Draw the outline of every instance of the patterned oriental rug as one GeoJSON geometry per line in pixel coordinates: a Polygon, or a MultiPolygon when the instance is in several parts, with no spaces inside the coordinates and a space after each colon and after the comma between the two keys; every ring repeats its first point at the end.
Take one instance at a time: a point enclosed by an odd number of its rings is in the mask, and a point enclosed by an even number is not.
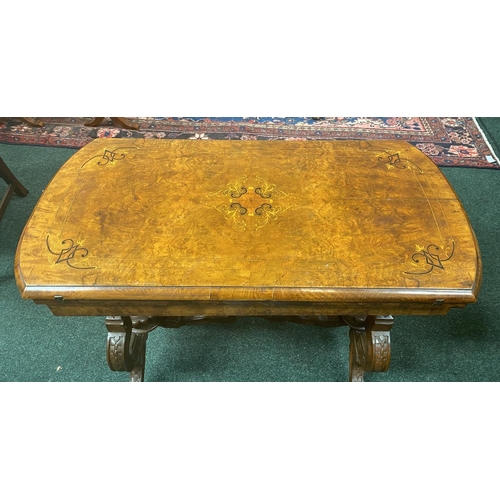
{"type": "Polygon", "coordinates": [[[474,118],[467,117],[443,118],[395,118],[336,117],[332,118],[228,117],[220,118],[198,117],[183,117],[175,118],[164,117],[160,118],[126,118],[138,127],[138,131],[115,126],[110,118],[105,118],[99,126],[93,127],[84,125],[92,118],[38,118],[45,124],[41,127],[34,127],[17,118],[1,119],[0,124],[0,142],[10,144],[46,146],[78,149],[95,138],[108,137],[126,137],[199,140],[299,140],[394,139],[405,140],[413,144],[440,166],[486,168],[493,169],[500,168],[500,162],[474,118]]]}

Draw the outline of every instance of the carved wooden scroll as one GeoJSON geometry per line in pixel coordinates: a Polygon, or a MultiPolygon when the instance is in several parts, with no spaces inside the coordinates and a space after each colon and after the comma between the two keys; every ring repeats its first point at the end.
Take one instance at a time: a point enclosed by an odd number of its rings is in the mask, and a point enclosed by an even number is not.
{"type": "Polygon", "coordinates": [[[388,370],[390,362],[390,333],[394,320],[392,316],[367,316],[365,317],[344,317],[345,322],[349,325],[350,329],[349,377],[349,381],[364,381],[364,372],[382,372],[388,370]]]}

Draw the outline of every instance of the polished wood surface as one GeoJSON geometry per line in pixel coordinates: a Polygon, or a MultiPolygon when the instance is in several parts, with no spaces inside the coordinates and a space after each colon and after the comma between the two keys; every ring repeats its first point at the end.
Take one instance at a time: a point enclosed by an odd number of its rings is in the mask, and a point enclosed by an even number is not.
{"type": "Polygon", "coordinates": [[[158,301],[266,301],[413,303],[459,305],[474,301],[481,275],[477,243],[460,202],[439,169],[417,149],[404,142],[165,141],[159,140],[97,139],[76,153],[60,170],[42,196],[20,240],[17,263],[18,281],[24,297],[31,299],[97,300],[158,301]]]}
{"type": "Polygon", "coordinates": [[[351,328],[351,378],[360,378],[363,370],[382,371],[388,367],[392,314],[446,314],[451,307],[462,307],[477,300],[482,274],[479,248],[463,207],[440,170],[421,152],[404,141],[225,141],[121,139],[95,139],[66,162],[44,192],[21,237],[16,257],[16,278],[23,298],[48,305],[55,315],[105,315],[113,345],[140,337],[132,361],[115,361],[108,347],[109,366],[134,365],[141,359],[145,333],[123,317],[207,317],[220,318],[248,316],[279,317],[330,317],[351,328]]]}

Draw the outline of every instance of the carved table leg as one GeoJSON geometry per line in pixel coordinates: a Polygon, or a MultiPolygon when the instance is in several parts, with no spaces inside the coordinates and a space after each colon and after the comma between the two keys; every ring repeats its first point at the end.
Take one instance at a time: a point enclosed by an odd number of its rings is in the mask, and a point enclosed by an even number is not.
{"type": "Polygon", "coordinates": [[[349,380],[362,382],[364,379],[364,372],[370,372],[374,371],[379,372],[387,371],[390,363],[390,333],[394,320],[392,316],[369,316],[362,318],[344,317],[344,320],[350,327],[349,380]]]}
{"type": "Polygon", "coordinates": [[[145,358],[146,350],[146,343],[149,332],[159,325],[155,318],[141,317],[108,316],[105,321],[108,333],[106,356],[109,367],[114,371],[126,371],[130,373],[130,382],[140,382],[144,381],[145,358]]]}
{"type": "MultiPolygon", "coordinates": [[[[176,328],[186,325],[217,321],[223,322],[236,321],[237,317],[220,317],[214,318],[201,316],[183,317],[168,317],[108,316],[105,321],[108,332],[106,356],[109,367],[114,371],[128,371],[130,375],[130,381],[144,381],[146,343],[149,332],[159,326],[167,328],[176,328]]],[[[339,316],[317,317],[286,317],[287,321],[291,320],[302,323],[312,323],[327,326],[337,326],[348,325],[350,329],[349,381],[364,381],[364,372],[382,372],[388,370],[390,362],[390,333],[394,320],[392,316],[375,316],[371,315],[363,317],[339,316]]]]}

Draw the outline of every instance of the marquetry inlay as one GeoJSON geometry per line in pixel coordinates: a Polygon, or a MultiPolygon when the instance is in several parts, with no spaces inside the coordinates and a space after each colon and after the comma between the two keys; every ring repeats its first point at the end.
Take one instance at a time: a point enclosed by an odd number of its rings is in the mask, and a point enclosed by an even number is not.
{"type": "Polygon", "coordinates": [[[406,274],[427,274],[431,272],[435,269],[445,270],[445,266],[444,263],[448,261],[453,257],[455,250],[455,244],[454,240],[451,240],[451,245],[443,249],[436,245],[432,244],[426,246],[416,245],[416,251],[412,256],[412,264],[416,269],[411,271],[406,271],[406,274]]]}
{"type": "Polygon", "coordinates": [[[401,151],[391,149],[387,149],[378,156],[378,161],[385,165],[388,170],[406,170],[414,179],[422,200],[421,210],[429,212],[439,235],[439,246],[433,243],[424,245],[415,244],[416,251],[410,256],[412,269],[403,272],[408,275],[426,275],[437,269],[446,271],[445,263],[451,260],[456,250],[456,244],[453,236],[449,236],[451,226],[448,220],[448,215],[436,190],[429,181],[425,171],[415,162],[409,158],[401,151]]]}
{"type": "Polygon", "coordinates": [[[244,230],[248,228],[256,230],[265,226],[271,221],[277,220],[278,216],[291,207],[287,194],[281,190],[274,184],[258,176],[250,177],[246,175],[229,183],[222,189],[210,194],[207,199],[207,204],[221,213],[225,218],[234,222],[236,226],[244,230]]]}
{"type": "Polygon", "coordinates": [[[83,246],[84,241],[77,241],[76,245],[73,239],[64,239],[59,246],[57,251],[54,251],[49,242],[50,236],[47,234],[46,243],[48,252],[57,257],[49,261],[53,264],[65,264],[74,269],[94,269],[94,266],[84,265],[84,261],[88,254],[88,249],[83,246]]]}

